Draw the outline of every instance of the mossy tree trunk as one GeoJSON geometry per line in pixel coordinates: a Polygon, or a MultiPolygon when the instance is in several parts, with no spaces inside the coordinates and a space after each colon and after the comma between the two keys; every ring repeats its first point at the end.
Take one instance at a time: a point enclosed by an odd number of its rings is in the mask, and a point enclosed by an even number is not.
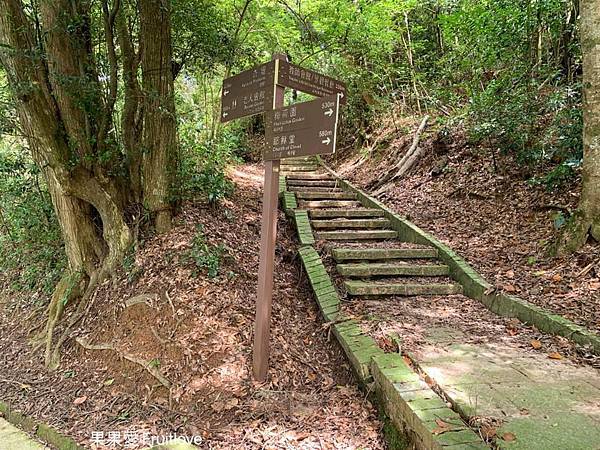
{"type": "Polygon", "coordinates": [[[155,214],[156,227],[159,232],[167,231],[171,225],[171,215],[169,199],[170,181],[170,173],[164,168],[173,168],[175,164],[176,129],[171,46],[170,6],[168,0],[139,0],[140,16],[140,35],[141,55],[144,121],[142,140],[143,155],[142,162],[143,195],[147,208],[155,214]]]}
{"type": "Polygon", "coordinates": [[[91,11],[98,4],[85,0],[54,0],[25,5],[22,0],[0,0],[0,61],[6,70],[16,103],[20,122],[33,156],[45,177],[65,243],[68,267],[51,300],[48,323],[44,335],[47,365],[56,366],[59,347],[68,336],[70,328],[82,317],[87,301],[98,283],[114,272],[133,241],[132,224],[140,220],[142,208],[147,208],[158,232],[168,231],[171,221],[169,196],[171,177],[170,163],[175,160],[175,114],[173,80],[171,69],[170,6],[168,0],[143,0],[138,4],[104,0],[97,11],[91,11]],[[123,129],[118,133],[114,125],[119,73],[123,73],[125,94],[121,124],[123,129]],[[62,333],[54,344],[54,327],[63,314],[64,306],[78,299],[78,303],[62,333]],[[105,39],[106,56],[102,70],[98,69],[92,36],[100,33],[105,39]],[[95,14],[103,18],[95,28],[91,21],[95,14]],[[134,26],[137,7],[141,26],[134,26]],[[139,43],[136,47],[134,32],[139,28],[139,43]],[[142,79],[143,93],[138,79],[142,79]]]}
{"type": "Polygon", "coordinates": [[[582,247],[590,237],[600,242],[600,0],[581,0],[580,4],[581,14],[581,25],[580,29],[583,58],[583,89],[584,93],[583,108],[584,123],[583,140],[584,151],[583,158],[583,186],[578,209],[570,221],[558,244],[558,253],[563,254],[574,251],[582,247]]]}

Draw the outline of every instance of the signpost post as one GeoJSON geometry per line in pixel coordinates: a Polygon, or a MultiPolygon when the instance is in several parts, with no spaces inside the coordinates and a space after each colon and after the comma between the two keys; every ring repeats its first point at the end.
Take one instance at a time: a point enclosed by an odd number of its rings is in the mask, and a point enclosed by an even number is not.
{"type": "MultiPolygon", "coordinates": [[[[279,175],[280,163],[278,159],[265,161],[265,168],[260,250],[255,323],[253,357],[253,373],[255,380],[264,381],[267,375],[270,350],[269,342],[270,338],[270,323],[272,303],[273,279],[277,225],[279,175]]],[[[285,88],[276,84],[278,79],[276,74],[274,86],[274,99],[271,110],[282,107],[284,103],[285,88]]],[[[276,55],[276,67],[285,56],[276,55]]]]}
{"type": "Polygon", "coordinates": [[[337,139],[337,126],[340,104],[346,101],[346,88],[344,83],[287,62],[285,55],[276,54],[271,61],[224,80],[221,101],[221,122],[265,112],[266,148],[264,153],[265,167],[261,233],[253,356],[253,375],[256,380],[265,381],[268,371],[270,328],[276,236],[280,158],[334,153],[337,139]],[[323,98],[284,107],[285,86],[323,98]]]}

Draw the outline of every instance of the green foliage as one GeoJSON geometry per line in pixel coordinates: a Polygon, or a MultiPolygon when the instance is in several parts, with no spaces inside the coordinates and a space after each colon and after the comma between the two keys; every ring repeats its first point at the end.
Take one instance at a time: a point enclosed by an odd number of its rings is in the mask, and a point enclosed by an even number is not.
{"type": "MultiPolygon", "coordinates": [[[[424,114],[427,110],[441,108],[465,118],[472,141],[516,156],[519,162],[539,171],[549,172],[549,183],[567,179],[573,164],[581,156],[581,60],[577,31],[578,3],[574,0],[540,0],[525,2],[506,0],[387,0],[375,2],[351,2],[340,0],[308,0],[301,3],[258,0],[250,2],[238,39],[232,39],[229,44],[235,48],[232,68],[237,71],[267,60],[274,51],[284,51],[293,62],[345,80],[351,94],[343,111],[341,136],[368,138],[372,122],[378,113],[388,111],[392,103],[401,103],[408,113],[424,114]],[[258,33],[251,32],[257,22],[263,25],[258,33]]],[[[221,0],[218,9],[237,19],[245,1],[221,0]]]]}
{"type": "Polygon", "coordinates": [[[222,258],[224,251],[223,245],[219,245],[215,246],[208,243],[204,233],[203,226],[198,224],[196,233],[193,239],[192,248],[188,254],[195,264],[198,270],[206,270],[209,277],[212,278],[216,277],[219,273],[222,258]]]}
{"type": "Polygon", "coordinates": [[[218,138],[204,141],[198,140],[193,131],[183,127],[180,135],[181,149],[181,158],[179,176],[180,181],[178,195],[183,199],[188,199],[200,196],[206,198],[209,203],[216,203],[231,194],[233,190],[233,185],[226,175],[226,168],[234,159],[234,152],[238,138],[227,133],[220,134],[218,138]]]}
{"type": "Polygon", "coordinates": [[[65,266],[65,259],[60,230],[49,197],[37,168],[17,141],[5,139],[0,141],[0,272],[7,276],[12,290],[19,291],[40,291],[51,293],[65,266]]]}

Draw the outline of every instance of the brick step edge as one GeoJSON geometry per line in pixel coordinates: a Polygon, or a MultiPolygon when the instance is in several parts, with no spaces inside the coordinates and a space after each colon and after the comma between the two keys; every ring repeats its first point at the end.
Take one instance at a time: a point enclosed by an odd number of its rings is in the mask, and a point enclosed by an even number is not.
{"type": "Polygon", "coordinates": [[[332,333],[338,342],[357,377],[360,385],[368,394],[373,396],[376,404],[386,415],[391,425],[394,441],[402,440],[418,449],[432,449],[439,450],[452,443],[451,439],[457,437],[468,443],[471,449],[489,449],[474,431],[466,426],[462,427],[451,433],[435,434],[434,430],[437,426],[435,419],[439,416],[460,424],[460,418],[457,413],[450,409],[434,391],[426,385],[404,360],[400,354],[385,354],[372,337],[365,334],[357,321],[344,316],[340,309],[341,301],[318,252],[311,245],[299,248],[299,255],[315,296],[317,304],[325,321],[331,324],[332,333]],[[425,397],[430,399],[428,405],[423,406],[422,402],[411,402],[404,399],[401,394],[402,382],[411,383],[411,390],[415,383],[420,383],[425,397]],[[426,420],[431,410],[437,415],[433,420],[426,420]],[[429,409],[433,405],[435,409],[429,409]]]}
{"type": "MultiPolygon", "coordinates": [[[[34,436],[45,445],[61,450],[85,450],[85,448],[77,444],[75,440],[59,432],[55,429],[44,423],[23,414],[19,411],[12,408],[4,402],[0,401],[0,416],[10,424],[27,433],[34,436]]],[[[175,440],[164,444],[145,448],[142,450],[198,450],[198,447],[192,445],[181,440],[175,440]]]]}
{"type": "Polygon", "coordinates": [[[320,161],[321,166],[338,181],[340,186],[345,190],[356,193],[359,200],[365,207],[379,209],[385,212],[384,216],[390,220],[390,227],[398,232],[399,239],[406,242],[435,247],[438,251],[438,257],[442,262],[450,267],[450,276],[463,286],[463,294],[480,302],[491,311],[500,316],[519,319],[523,323],[533,325],[541,331],[549,334],[562,336],[580,345],[585,346],[594,354],[600,355],[600,336],[586,328],[576,324],[565,318],[546,310],[518,297],[499,292],[477,272],[460,256],[449,247],[411,222],[401,217],[381,202],[370,196],[352,184],[340,178],[338,174],[320,161]]]}
{"type": "Polygon", "coordinates": [[[399,353],[389,353],[381,356],[376,356],[371,359],[370,367],[378,399],[394,425],[403,434],[409,434],[413,439],[413,448],[440,450],[444,448],[487,449],[491,448],[481,439],[479,434],[464,423],[460,415],[449,407],[413,370],[399,353]],[[437,419],[453,425],[450,432],[437,434],[438,426],[437,419]]]}

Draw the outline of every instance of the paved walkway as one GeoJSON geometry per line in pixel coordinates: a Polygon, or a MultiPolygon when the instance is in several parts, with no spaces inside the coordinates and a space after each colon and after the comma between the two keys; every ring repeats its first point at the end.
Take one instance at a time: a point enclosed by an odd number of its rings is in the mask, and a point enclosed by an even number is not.
{"type": "MultiPolygon", "coordinates": [[[[49,448],[36,441],[23,431],[1,418],[0,419],[0,450],[46,450],[49,448]]],[[[153,447],[146,450],[197,450],[197,447],[182,441],[177,440],[170,443],[153,447]]]]}
{"type": "Polygon", "coordinates": [[[15,427],[4,419],[0,418],[0,450],[42,450],[46,448],[32,439],[28,434],[15,427]]]}
{"type": "Polygon", "coordinates": [[[497,430],[498,444],[503,448],[535,450],[560,449],[600,449],[600,377],[597,370],[585,367],[579,367],[566,360],[552,360],[543,355],[526,354],[512,349],[489,344],[460,344],[449,332],[441,333],[431,330],[429,334],[437,336],[425,347],[419,362],[422,369],[435,381],[466,416],[494,417],[504,422],[497,430]],[[514,441],[504,441],[501,436],[514,437],[514,441]],[[448,339],[440,341],[439,335],[446,335],[448,339]]]}

